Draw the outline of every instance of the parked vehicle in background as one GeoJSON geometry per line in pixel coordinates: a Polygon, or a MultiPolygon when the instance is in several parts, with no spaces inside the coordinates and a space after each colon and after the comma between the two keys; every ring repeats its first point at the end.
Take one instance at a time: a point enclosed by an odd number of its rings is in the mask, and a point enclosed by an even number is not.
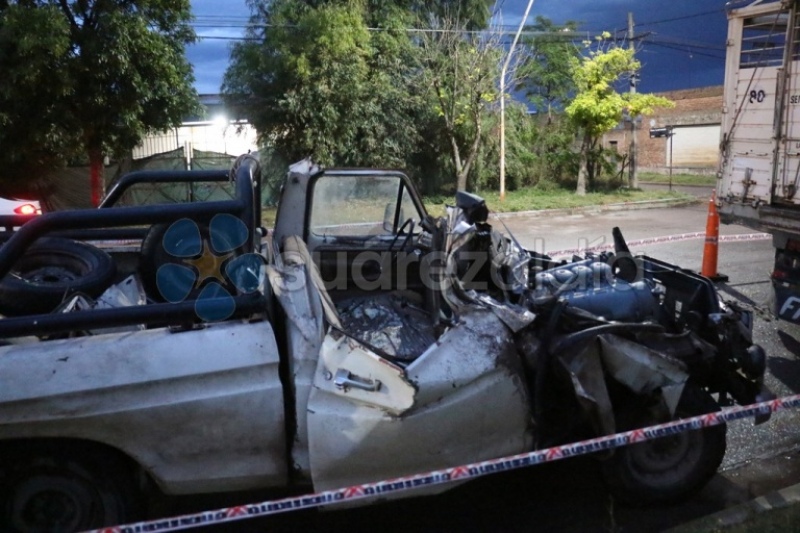
{"type": "Polygon", "coordinates": [[[771,277],[775,295],[774,313],[782,319],[800,324],[800,180],[800,58],[796,51],[800,36],[800,10],[797,2],[775,1],[769,2],[759,1],[733,2],[728,14],[729,22],[721,146],[721,179],[718,185],[719,212],[722,223],[737,223],[772,234],[775,251],[775,265],[771,277]]]}
{"type": "Polygon", "coordinates": [[[40,205],[38,201],[9,199],[0,197],[0,215],[36,215],[42,213],[40,205]]]}
{"type": "MultiPolygon", "coordinates": [[[[443,218],[427,214],[410,180],[402,172],[376,169],[318,169],[308,162],[293,166],[284,182],[274,231],[268,236],[260,225],[258,164],[245,155],[232,170],[236,192],[234,200],[117,208],[113,202],[135,182],[227,181],[227,172],[142,172],[122,178],[97,210],[48,213],[28,222],[0,247],[0,277],[15,270],[41,245],[35,264],[46,275],[25,277],[13,296],[0,296],[7,317],[0,324],[0,468],[0,531],[72,531],[129,521],[141,516],[144,494],[190,494],[272,487],[304,486],[319,491],[460,465],[708,412],[764,398],[765,352],[751,341],[752,314],[721,300],[710,280],[654,258],[632,257],[618,228],[613,229],[616,251],[560,262],[524,248],[490,224],[488,207],[480,197],[461,192],[443,218]],[[50,265],[68,272],[76,266],[74,279],[48,278],[50,265]]],[[[726,451],[726,427],[713,426],[636,444],[598,455],[610,491],[621,501],[646,505],[689,498],[714,475],[726,451]]],[[[451,488],[455,483],[420,487],[381,498],[430,494],[451,488]]]]}

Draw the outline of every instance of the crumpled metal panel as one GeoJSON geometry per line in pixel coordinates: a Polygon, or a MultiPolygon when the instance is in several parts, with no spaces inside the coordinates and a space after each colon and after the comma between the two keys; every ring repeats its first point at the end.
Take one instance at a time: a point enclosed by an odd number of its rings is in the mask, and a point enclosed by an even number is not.
{"type": "Polygon", "coordinates": [[[601,356],[599,343],[595,340],[583,346],[582,350],[570,350],[558,358],[569,374],[579,405],[586,412],[593,427],[598,434],[611,434],[616,432],[616,426],[613,408],[607,389],[601,356]]]}
{"type": "Polygon", "coordinates": [[[558,354],[559,360],[569,373],[577,399],[589,417],[595,429],[607,434],[615,432],[616,428],[613,411],[605,381],[606,374],[638,395],[657,393],[661,395],[672,416],[675,412],[685,384],[689,377],[686,366],[678,360],[618,335],[604,334],[585,344],[582,350],[558,354]]]}
{"type": "Polygon", "coordinates": [[[477,295],[476,293],[475,300],[488,308],[497,315],[500,320],[515,333],[519,332],[532,323],[536,316],[534,313],[520,306],[508,303],[501,303],[490,296],[485,294],[477,295]]]}
{"type": "MultiPolygon", "coordinates": [[[[339,366],[321,360],[309,406],[309,425],[313,479],[316,491],[394,477],[517,453],[530,449],[532,442],[532,426],[529,400],[511,333],[492,312],[474,306],[462,315],[459,324],[448,330],[418,358],[405,369],[405,376],[417,389],[413,407],[399,416],[393,416],[387,411],[324,388],[326,373],[335,373],[339,366]]],[[[453,487],[454,483],[390,495],[394,498],[441,492],[453,487]]]]}
{"type": "MultiPolygon", "coordinates": [[[[536,315],[522,306],[500,301],[487,294],[479,293],[474,290],[466,290],[459,277],[456,257],[460,249],[466,246],[476,235],[477,227],[466,222],[463,211],[452,207],[447,207],[448,218],[447,227],[452,229],[448,231],[445,241],[445,250],[447,258],[439,274],[444,276],[442,291],[443,299],[457,314],[462,307],[477,304],[491,310],[516,334],[532,323],[536,315]]],[[[491,232],[492,246],[487,252],[493,264],[493,272],[497,273],[505,269],[513,278],[512,286],[503,288],[519,295],[527,285],[527,271],[530,258],[509,232],[510,240],[506,240],[498,231],[491,232]]]]}
{"type": "Polygon", "coordinates": [[[436,341],[434,328],[426,311],[412,304],[408,299],[396,294],[384,294],[340,303],[337,308],[343,331],[400,361],[408,362],[414,360],[436,341]]]}
{"type": "MultiPolygon", "coordinates": [[[[685,365],[680,361],[635,342],[616,335],[600,335],[599,340],[605,369],[615,380],[627,386],[633,391],[639,394],[648,394],[665,387],[679,386],[682,391],[682,385],[687,381],[689,376],[685,365]]],[[[670,411],[674,412],[677,402],[675,406],[670,406],[670,411]]]]}
{"type": "MultiPolygon", "coordinates": [[[[132,274],[120,282],[109,287],[95,300],[83,294],[76,294],[59,306],[56,312],[65,313],[78,312],[91,309],[107,309],[145,305],[146,299],[144,288],[138,275],[132,274]]],[[[142,324],[89,330],[90,334],[117,333],[129,331],[141,331],[146,327],[142,324]]]]}
{"type": "Polygon", "coordinates": [[[685,365],[676,359],[619,336],[613,335],[602,335],[599,339],[602,349],[603,362],[607,372],[617,381],[627,386],[633,391],[639,394],[647,394],[660,390],[672,416],[674,415],[684,387],[689,375],[685,365]]]}

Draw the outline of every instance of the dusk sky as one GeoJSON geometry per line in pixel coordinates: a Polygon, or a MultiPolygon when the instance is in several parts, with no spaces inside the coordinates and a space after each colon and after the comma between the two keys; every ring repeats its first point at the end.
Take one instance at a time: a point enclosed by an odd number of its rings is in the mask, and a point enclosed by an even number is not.
{"type": "MultiPolygon", "coordinates": [[[[642,92],[653,92],[716,85],[723,83],[726,30],[725,0],[535,0],[527,22],[532,23],[537,15],[545,16],[558,24],[572,19],[580,23],[580,30],[594,36],[605,30],[623,38],[627,25],[627,12],[633,12],[637,35],[643,36],[637,56],[643,65],[639,87],[642,92]]],[[[188,55],[195,67],[196,87],[200,94],[218,93],[222,78],[229,59],[229,48],[232,40],[242,36],[249,12],[244,0],[191,0],[195,19],[194,26],[201,41],[189,48],[188,55]]],[[[524,13],[528,0],[499,0],[495,8],[497,23],[515,27],[524,13]]]]}

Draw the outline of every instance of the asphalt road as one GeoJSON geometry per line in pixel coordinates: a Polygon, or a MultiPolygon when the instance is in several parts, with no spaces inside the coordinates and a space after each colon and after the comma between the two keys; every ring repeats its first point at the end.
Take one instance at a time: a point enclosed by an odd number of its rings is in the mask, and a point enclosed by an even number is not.
{"type": "MultiPolygon", "coordinates": [[[[755,427],[750,420],[730,424],[728,451],[720,472],[700,494],[682,505],[643,509],[616,507],[605,493],[596,461],[583,458],[571,459],[508,473],[489,476],[457,488],[441,496],[403,501],[347,511],[306,511],[247,521],[202,531],[392,531],[556,531],[621,532],[660,531],[800,481],[800,410],[776,414],[768,423],[755,427]]],[[[768,277],[774,256],[769,240],[724,243],[720,244],[719,270],[730,277],[730,282],[718,286],[726,298],[738,300],[756,311],[755,338],[769,353],[767,384],[778,396],[800,393],[800,328],[773,319],[768,310],[770,287],[768,277]]],[[[525,247],[546,251],[610,243],[612,227],[619,226],[628,240],[704,231],[707,205],[700,204],[686,208],[647,210],[551,218],[519,216],[504,221],[525,247]]],[[[633,247],[632,252],[640,252],[698,271],[702,262],[703,239],[633,247]]],[[[207,509],[232,504],[260,501],[271,496],[265,492],[219,498],[194,498],[169,505],[176,512],[207,509]]],[[[721,235],[755,233],[746,227],[722,226],[721,235]]]]}

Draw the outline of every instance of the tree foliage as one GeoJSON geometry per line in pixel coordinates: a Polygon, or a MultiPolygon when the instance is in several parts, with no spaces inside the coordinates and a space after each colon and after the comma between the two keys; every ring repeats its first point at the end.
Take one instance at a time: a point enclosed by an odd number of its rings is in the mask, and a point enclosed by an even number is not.
{"type": "Polygon", "coordinates": [[[83,152],[96,169],[104,155],[114,155],[130,150],[148,132],[178,125],[183,117],[197,108],[191,66],[185,56],[185,45],[194,41],[194,33],[188,24],[191,17],[189,0],[104,0],[86,1],[46,0],[0,1],[0,72],[0,118],[6,126],[0,129],[0,145],[15,147],[0,155],[0,163],[15,163],[14,168],[26,167],[33,163],[50,164],[83,152]]]}
{"type": "MultiPolygon", "coordinates": [[[[507,190],[513,190],[525,187],[534,187],[546,189],[572,184],[573,189],[579,161],[574,149],[575,139],[574,129],[570,123],[555,116],[553,120],[547,120],[547,117],[529,113],[526,105],[512,101],[506,105],[505,127],[506,151],[505,157],[507,190]]],[[[471,182],[479,189],[497,190],[499,186],[499,117],[497,113],[487,113],[484,120],[482,147],[480,157],[476,162],[471,182]]]]}
{"type": "Polygon", "coordinates": [[[419,38],[418,63],[421,83],[433,100],[434,109],[449,150],[456,177],[457,190],[466,190],[468,177],[480,151],[483,134],[483,121],[486,110],[496,102],[499,96],[496,85],[500,68],[501,50],[496,36],[487,35],[477,36],[467,33],[466,28],[455,19],[440,19],[432,18],[429,29],[436,30],[422,33],[419,38]]]}
{"type": "Polygon", "coordinates": [[[414,11],[420,14],[433,16],[440,19],[448,19],[470,31],[483,29],[488,26],[491,13],[489,12],[495,0],[411,0],[414,11]]]}
{"type": "Polygon", "coordinates": [[[223,92],[227,102],[247,115],[265,141],[276,146],[281,154],[291,160],[308,156],[325,165],[372,166],[402,166],[405,154],[415,146],[416,136],[413,120],[414,96],[406,86],[410,65],[411,41],[405,29],[407,17],[401,10],[383,4],[371,11],[361,2],[304,2],[300,0],[251,1],[252,21],[259,25],[270,24],[269,32],[256,28],[249,30],[250,41],[233,45],[231,63],[224,77],[223,92]],[[369,32],[370,25],[376,25],[384,31],[369,32]]]}
{"type": "MultiPolygon", "coordinates": [[[[580,196],[586,193],[587,180],[591,182],[594,177],[593,169],[598,168],[595,155],[598,151],[599,140],[604,133],[610,131],[622,121],[624,114],[633,117],[653,114],[655,107],[672,107],[672,102],[665,98],[651,94],[618,92],[613,85],[624,75],[638,71],[641,66],[634,56],[634,50],[612,45],[591,49],[585,56],[571,60],[572,75],[577,91],[576,95],[564,111],[570,120],[582,133],[581,154],[581,165],[578,177],[577,192],[580,196]]],[[[602,44],[610,35],[605,34],[597,39],[602,44]]]]}
{"type": "Polygon", "coordinates": [[[537,15],[535,24],[528,26],[526,30],[537,34],[525,38],[521,44],[530,50],[518,70],[519,81],[517,88],[524,90],[528,99],[539,113],[547,113],[548,120],[553,121],[553,110],[562,109],[575,90],[575,84],[572,78],[572,61],[580,57],[580,50],[573,42],[573,37],[568,33],[577,30],[577,22],[569,21],[562,25],[556,25],[548,18],[537,15]]]}
{"type": "Polygon", "coordinates": [[[0,79],[0,169],[0,180],[7,196],[25,196],[35,191],[26,190],[25,177],[35,177],[44,169],[64,164],[67,159],[76,154],[76,147],[81,147],[80,134],[59,116],[58,102],[69,98],[72,89],[58,78],[43,79],[43,73],[58,73],[62,68],[63,59],[70,49],[69,29],[64,19],[59,17],[55,5],[39,9],[24,9],[17,6],[5,6],[0,13],[0,64],[4,74],[0,79]],[[35,33],[30,28],[38,28],[35,33]]]}

